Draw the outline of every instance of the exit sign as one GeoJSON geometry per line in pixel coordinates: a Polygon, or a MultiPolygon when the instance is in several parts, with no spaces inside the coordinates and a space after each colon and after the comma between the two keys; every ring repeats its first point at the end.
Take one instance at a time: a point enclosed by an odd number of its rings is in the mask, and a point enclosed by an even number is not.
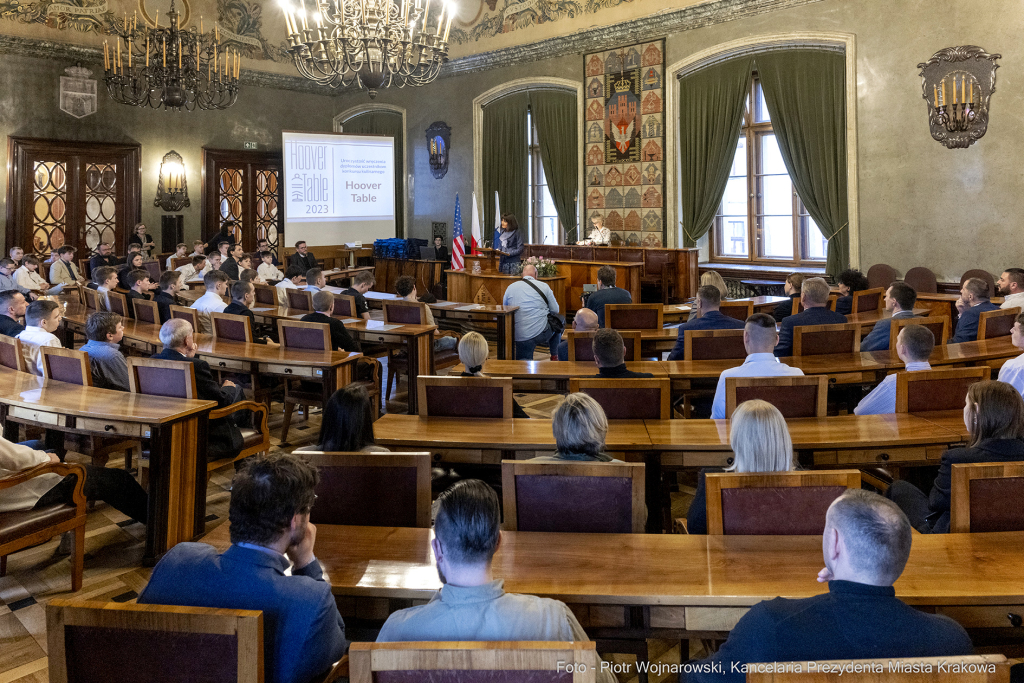
{"type": "Polygon", "coordinates": [[[243,144],[243,150],[254,150],[258,149],[258,143],[251,141],[244,141],[243,144]]]}

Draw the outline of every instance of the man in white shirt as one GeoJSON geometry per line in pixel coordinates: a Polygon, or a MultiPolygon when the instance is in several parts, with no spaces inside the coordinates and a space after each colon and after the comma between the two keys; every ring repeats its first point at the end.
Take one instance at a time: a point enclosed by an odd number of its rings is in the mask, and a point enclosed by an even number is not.
{"type": "Polygon", "coordinates": [[[205,276],[204,267],[206,265],[206,259],[205,255],[197,255],[191,257],[191,263],[186,264],[175,269],[179,274],[179,284],[184,288],[188,281],[198,276],[205,276]]]}
{"type": "Polygon", "coordinates": [[[1004,271],[996,283],[997,293],[1005,298],[999,308],[1006,309],[1016,307],[1020,307],[1024,310],[1024,269],[1018,268],[1009,268],[1004,271]]]}
{"type": "Polygon", "coordinates": [[[305,284],[305,273],[298,266],[289,266],[286,271],[283,279],[275,286],[278,291],[278,299],[281,305],[287,306],[287,295],[286,290],[291,289],[299,289],[305,284]]]}
{"type": "MultiPolygon", "coordinates": [[[[1005,362],[998,370],[998,380],[1010,384],[1024,397],[1024,354],[1005,362]]],[[[1024,350],[1024,312],[1017,316],[1011,332],[1011,343],[1019,349],[1024,350]]]]}
{"type": "MultiPolygon", "coordinates": [[[[917,325],[907,325],[901,329],[896,341],[896,353],[904,363],[906,372],[931,370],[928,360],[934,348],[935,342],[934,336],[930,329],[917,325]]],[[[895,413],[896,405],[896,387],[897,373],[889,375],[864,398],[860,402],[853,412],[858,415],[882,415],[895,413]]]]}
{"type": "Polygon", "coordinates": [[[267,282],[272,281],[277,282],[284,279],[284,274],[276,266],[273,262],[273,254],[269,251],[265,251],[260,253],[261,262],[257,269],[258,276],[267,282]]]}
{"type": "Polygon", "coordinates": [[[176,252],[167,257],[165,270],[174,270],[173,263],[174,259],[186,257],[187,244],[183,243],[179,243],[176,247],[176,252]]]}
{"type": "Polygon", "coordinates": [[[214,312],[222,313],[227,306],[223,299],[226,292],[229,279],[228,275],[222,271],[217,270],[207,273],[204,277],[204,282],[207,292],[190,307],[199,312],[198,316],[202,334],[212,334],[212,326],[209,313],[214,312]]]}
{"type": "Polygon", "coordinates": [[[25,313],[26,329],[17,336],[22,342],[23,353],[30,372],[39,376],[43,376],[43,362],[39,347],[46,346],[58,348],[63,347],[60,341],[53,333],[58,329],[62,319],[63,309],[57,302],[50,300],[38,300],[29,305],[25,313]]]}
{"type": "Polygon", "coordinates": [[[744,345],[748,355],[742,365],[725,370],[720,376],[712,406],[712,419],[726,419],[725,387],[727,377],[754,377],[803,376],[802,370],[781,363],[773,353],[780,336],[776,330],[774,317],[763,313],[756,313],[747,318],[744,328],[744,345]]]}
{"type": "Polygon", "coordinates": [[[533,360],[535,348],[539,344],[548,345],[550,360],[557,360],[557,348],[560,337],[560,331],[552,330],[548,322],[548,313],[559,314],[559,305],[550,287],[545,283],[536,279],[537,271],[533,265],[526,265],[523,270],[523,279],[513,283],[506,289],[503,299],[503,306],[518,306],[519,309],[515,317],[515,328],[514,332],[517,360],[533,360]]]}
{"type": "Polygon", "coordinates": [[[14,279],[20,286],[28,289],[39,295],[57,294],[63,289],[62,285],[52,286],[37,272],[41,264],[39,259],[32,255],[25,255],[22,266],[17,269],[14,274],[14,279]]]}

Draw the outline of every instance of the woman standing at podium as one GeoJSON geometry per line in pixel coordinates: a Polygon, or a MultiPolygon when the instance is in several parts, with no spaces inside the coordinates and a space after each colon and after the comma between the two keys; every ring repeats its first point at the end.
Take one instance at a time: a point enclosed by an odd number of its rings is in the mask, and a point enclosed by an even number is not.
{"type": "Polygon", "coordinates": [[[499,268],[502,273],[511,274],[518,270],[518,266],[521,260],[520,256],[524,250],[524,246],[517,220],[514,214],[508,213],[502,216],[500,228],[495,232],[493,248],[502,252],[499,268]]]}

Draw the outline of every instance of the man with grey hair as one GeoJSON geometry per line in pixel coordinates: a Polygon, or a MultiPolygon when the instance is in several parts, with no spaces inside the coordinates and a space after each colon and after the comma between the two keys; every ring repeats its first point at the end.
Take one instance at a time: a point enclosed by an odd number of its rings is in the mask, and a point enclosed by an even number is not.
{"type": "Polygon", "coordinates": [[[897,599],[893,583],[901,576],[911,551],[912,533],[908,519],[895,503],[871,492],[851,488],[835,500],[827,511],[823,536],[824,567],[818,574],[817,581],[828,584],[829,592],[806,599],[777,598],[754,605],[737,623],[725,644],[712,657],[698,664],[719,665],[722,672],[681,675],[681,681],[745,681],[741,665],[754,662],[781,662],[904,658],[971,655],[974,648],[964,628],[948,617],[920,612],[897,599]]]}
{"type": "Polygon", "coordinates": [[[805,310],[795,315],[788,316],[780,323],[779,342],[775,349],[775,355],[781,357],[791,356],[793,349],[793,328],[800,326],[843,324],[848,322],[845,316],[827,308],[830,290],[829,286],[823,278],[809,278],[802,281],[800,302],[805,310]]]}
{"type": "MultiPolygon", "coordinates": [[[[458,482],[438,496],[432,546],[442,587],[427,604],[400,610],[389,617],[378,635],[377,642],[442,641],[586,641],[590,639],[568,607],[560,601],[528,595],[504,593],[502,579],[493,579],[492,560],[501,543],[499,498],[485,482],[470,479],[458,482]]],[[[602,682],[613,683],[615,678],[610,671],[599,672],[598,677],[602,682]]]]}
{"type": "Polygon", "coordinates": [[[603,409],[594,398],[587,394],[581,392],[568,394],[552,415],[552,430],[556,445],[556,452],[552,455],[539,456],[530,460],[534,462],[589,461],[612,462],[613,458],[604,452],[608,426],[608,421],[603,409]]]}
{"type": "MultiPolygon", "coordinates": [[[[572,325],[574,331],[581,332],[597,330],[601,327],[596,313],[588,308],[582,308],[575,313],[572,325]]],[[[560,361],[568,361],[568,340],[560,342],[557,348],[557,359],[560,361]]]]}

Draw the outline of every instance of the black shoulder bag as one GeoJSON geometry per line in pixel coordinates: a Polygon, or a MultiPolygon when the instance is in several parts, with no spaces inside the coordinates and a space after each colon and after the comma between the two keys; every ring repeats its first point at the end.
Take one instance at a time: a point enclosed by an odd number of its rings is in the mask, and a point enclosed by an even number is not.
{"type": "MultiPolygon", "coordinates": [[[[565,318],[561,314],[553,313],[549,310],[547,316],[548,326],[552,331],[561,334],[565,326],[565,318]]],[[[536,285],[528,279],[524,278],[521,280],[529,285],[533,290],[539,294],[544,301],[547,306],[548,302],[546,297],[536,285]]]]}

